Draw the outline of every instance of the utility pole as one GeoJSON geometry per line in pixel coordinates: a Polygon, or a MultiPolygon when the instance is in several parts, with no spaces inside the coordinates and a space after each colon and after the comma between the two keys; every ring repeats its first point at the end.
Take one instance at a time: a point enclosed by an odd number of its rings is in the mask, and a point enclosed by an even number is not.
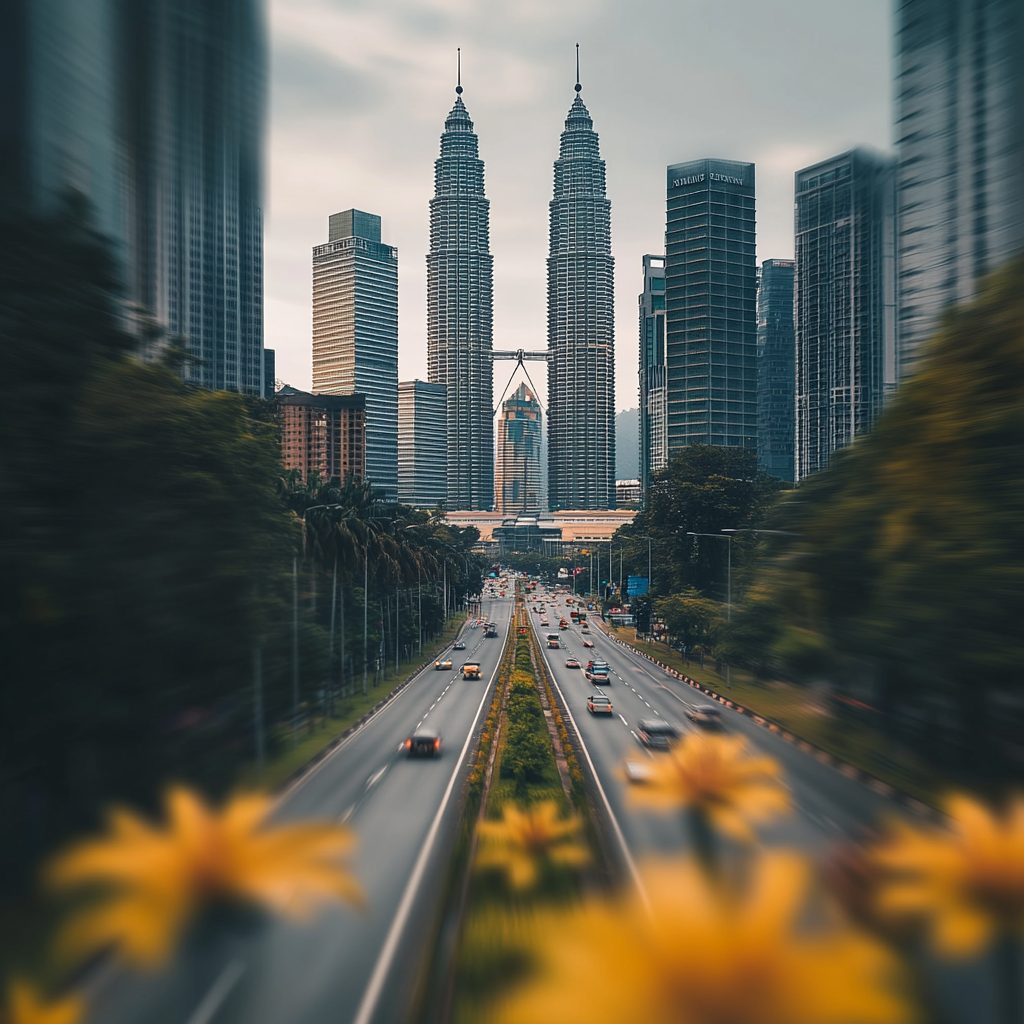
{"type": "Polygon", "coordinates": [[[368,692],[367,687],[368,657],[368,544],[364,548],[364,599],[363,603],[364,609],[363,664],[363,696],[366,697],[368,692]]]}
{"type": "Polygon", "coordinates": [[[330,714],[333,714],[334,694],[334,687],[330,684],[331,664],[333,662],[335,617],[337,597],[337,549],[334,560],[334,565],[331,598],[330,640],[329,647],[328,674],[328,682],[330,714]]]}
{"type": "Polygon", "coordinates": [[[399,671],[400,646],[400,598],[401,590],[399,587],[396,591],[396,606],[395,629],[396,678],[399,671]]]}

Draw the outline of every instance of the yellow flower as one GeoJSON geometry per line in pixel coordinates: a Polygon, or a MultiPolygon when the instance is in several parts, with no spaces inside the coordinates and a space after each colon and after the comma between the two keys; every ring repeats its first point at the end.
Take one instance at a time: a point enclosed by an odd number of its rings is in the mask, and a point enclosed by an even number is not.
{"type": "Polygon", "coordinates": [[[642,869],[643,884],[652,897],[649,907],[635,891],[612,902],[591,901],[561,918],[553,912],[538,916],[531,939],[540,975],[499,1009],[498,1018],[504,1024],[618,1024],[631,1020],[652,1024],[902,1024],[912,1019],[908,1005],[890,987],[896,971],[896,961],[882,946],[850,930],[834,928],[801,935],[793,927],[803,907],[808,871],[799,857],[777,853],[764,856],[756,865],[748,892],[726,896],[693,861],[652,863],[642,869]]]}
{"type": "Polygon", "coordinates": [[[874,860],[891,875],[879,896],[881,910],[891,913],[911,914],[929,919],[935,947],[945,954],[966,957],[982,950],[997,933],[1024,935],[1024,795],[1013,798],[1000,818],[982,804],[965,796],[955,796],[946,803],[951,829],[917,828],[897,822],[894,839],[874,852],[874,860]]]}
{"type": "Polygon", "coordinates": [[[781,771],[777,762],[768,756],[751,756],[747,742],[743,737],[707,736],[691,733],[665,756],[656,758],[644,783],[631,789],[633,800],[662,810],[689,809],[704,815],[719,830],[737,839],[747,841],[753,838],[752,824],[764,823],[777,814],[788,812],[790,804],[787,792],[780,782],[781,771]]]}
{"type": "Polygon", "coordinates": [[[483,868],[498,868],[504,871],[513,889],[527,889],[535,884],[545,863],[564,866],[580,866],[589,862],[590,856],[586,847],[576,838],[583,824],[577,814],[560,820],[555,800],[547,800],[521,811],[513,804],[504,804],[502,820],[480,822],[476,828],[482,844],[477,857],[477,866],[483,868]]]}
{"type": "Polygon", "coordinates": [[[82,1020],[84,1009],[83,1001],[77,997],[69,997],[53,1001],[45,1001],[32,986],[22,982],[14,982],[11,986],[6,1012],[0,1015],[0,1019],[6,1024],[77,1024],[82,1020]]]}
{"type": "Polygon", "coordinates": [[[65,950],[77,955],[113,945],[129,959],[143,965],[155,965],[167,958],[184,926],[203,908],[222,901],[254,904],[293,917],[306,917],[327,898],[359,903],[360,887],[338,860],[354,846],[350,830],[336,824],[308,823],[269,826],[271,799],[261,795],[236,796],[217,812],[191,791],[176,786],[166,795],[167,826],[155,826],[129,811],[119,810],[110,815],[110,835],[81,842],[56,858],[47,871],[50,884],[58,890],[98,889],[98,899],[73,916],[62,937],[65,950]]]}

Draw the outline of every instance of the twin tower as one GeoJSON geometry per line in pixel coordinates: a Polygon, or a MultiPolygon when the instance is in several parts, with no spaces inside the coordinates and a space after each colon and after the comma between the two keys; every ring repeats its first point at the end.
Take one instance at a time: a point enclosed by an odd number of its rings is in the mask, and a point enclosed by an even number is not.
{"type": "MultiPolygon", "coordinates": [[[[554,167],[554,192],[550,207],[547,352],[548,378],[548,502],[550,509],[612,509],[615,499],[614,378],[614,265],[611,253],[610,208],[597,134],[577,83],[554,167]]],[[[463,102],[460,83],[455,104],[448,115],[435,168],[435,195],[430,204],[430,251],[428,255],[427,312],[428,380],[447,385],[447,507],[452,510],[490,509],[494,504],[493,369],[493,260],[489,250],[489,204],[484,191],[484,169],[472,120],[463,102]]]]}

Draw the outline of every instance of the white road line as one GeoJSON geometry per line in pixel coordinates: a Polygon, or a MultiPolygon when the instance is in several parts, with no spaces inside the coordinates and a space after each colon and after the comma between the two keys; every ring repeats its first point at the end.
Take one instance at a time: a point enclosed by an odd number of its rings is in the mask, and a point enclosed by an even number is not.
{"type": "Polygon", "coordinates": [[[194,1012],[189,1018],[187,1024],[208,1024],[243,974],[247,968],[246,964],[237,958],[229,962],[194,1012]]]}
{"type": "Polygon", "coordinates": [[[597,773],[582,734],[576,723],[569,706],[561,690],[553,670],[551,676],[555,687],[558,692],[570,721],[576,732],[582,750],[586,758],[601,797],[612,824],[634,883],[645,904],[649,908],[649,901],[634,859],[628,847],[623,833],[611,806],[603,786],[597,773]]]}
{"type": "Polygon", "coordinates": [[[343,814],[340,818],[340,822],[344,823],[348,821],[355,809],[356,805],[352,804],[343,814]]]}
{"type": "Polygon", "coordinates": [[[631,730],[631,733],[638,743],[640,742],[639,738],[636,733],[636,732],[631,730]]]}
{"type": "Polygon", "coordinates": [[[386,771],[389,765],[385,765],[368,778],[366,785],[367,789],[371,788],[382,776],[386,771]]]}
{"type": "Polygon", "coordinates": [[[628,728],[628,723],[625,719],[620,713],[619,716],[624,725],[628,728]]]}
{"type": "MultiPolygon", "coordinates": [[[[364,994],[352,1024],[370,1024],[405,927],[437,836],[442,818],[453,790],[457,776],[461,770],[481,712],[500,666],[500,657],[485,688],[459,757],[456,763],[441,802],[420,852],[364,994]]],[[[508,638],[514,613],[514,607],[506,632],[505,643],[508,638]]]]}

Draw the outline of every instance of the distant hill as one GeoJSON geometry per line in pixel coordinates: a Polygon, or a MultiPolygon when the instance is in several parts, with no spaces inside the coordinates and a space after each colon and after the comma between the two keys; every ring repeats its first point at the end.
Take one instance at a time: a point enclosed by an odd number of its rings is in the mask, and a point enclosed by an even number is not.
{"type": "Polygon", "coordinates": [[[616,444],[616,479],[635,479],[639,477],[639,408],[621,411],[615,418],[616,444]]]}

